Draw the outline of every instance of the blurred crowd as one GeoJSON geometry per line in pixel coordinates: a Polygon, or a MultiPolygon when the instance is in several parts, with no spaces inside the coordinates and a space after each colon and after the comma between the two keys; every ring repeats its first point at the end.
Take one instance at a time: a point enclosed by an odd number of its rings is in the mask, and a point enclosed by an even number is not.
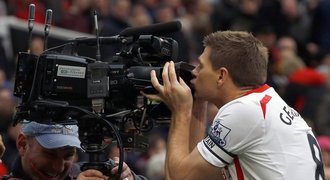
{"type": "MultiPolygon", "coordinates": [[[[52,25],[76,31],[93,34],[94,32],[91,10],[96,10],[98,13],[100,36],[111,36],[116,35],[127,27],[136,27],[178,20],[183,24],[181,32],[169,33],[170,37],[178,41],[179,45],[179,55],[178,60],[195,64],[198,57],[202,52],[203,48],[202,40],[205,35],[218,30],[239,30],[251,32],[269,48],[269,67],[267,83],[275,88],[288,104],[294,107],[307,121],[317,136],[330,137],[330,0],[56,0],[0,0],[0,16],[14,16],[21,19],[28,19],[28,6],[32,3],[36,5],[35,21],[44,24],[46,9],[53,9],[53,20],[52,25]]],[[[7,150],[2,159],[9,170],[17,151],[15,145],[15,138],[20,128],[10,126],[12,117],[17,103],[12,94],[14,69],[15,59],[6,59],[6,50],[0,46],[0,126],[4,142],[7,150]]],[[[166,144],[166,130],[156,130],[150,137],[150,147],[148,151],[143,153],[135,152],[129,152],[126,156],[127,162],[136,173],[144,174],[150,179],[162,179],[164,171],[159,165],[164,164],[166,144]]],[[[119,49],[112,47],[101,47],[102,58],[106,59],[114,55],[119,49]]],[[[36,37],[31,49],[33,53],[40,54],[43,49],[42,39],[36,37]]],[[[330,138],[324,138],[322,144],[330,155],[330,138]]],[[[213,121],[214,107],[210,106],[209,120],[213,121]]],[[[330,168],[329,158],[326,165],[330,168]]]]}

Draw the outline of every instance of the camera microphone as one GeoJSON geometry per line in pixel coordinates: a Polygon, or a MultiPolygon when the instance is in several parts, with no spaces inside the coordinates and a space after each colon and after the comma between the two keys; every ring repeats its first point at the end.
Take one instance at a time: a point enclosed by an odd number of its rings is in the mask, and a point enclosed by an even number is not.
{"type": "Polygon", "coordinates": [[[96,44],[97,48],[96,55],[96,61],[100,61],[101,60],[100,45],[99,33],[98,22],[97,13],[95,9],[93,13],[94,17],[95,32],[96,34],[96,44]]]}
{"type": "Polygon", "coordinates": [[[98,42],[98,40],[100,44],[107,44],[105,45],[117,43],[121,42],[121,38],[120,37],[116,35],[117,36],[100,37],[100,36],[97,38],[93,38],[81,37],[68,41],[70,42],[74,42],[78,44],[85,44],[89,46],[95,46],[98,42]]]}
{"type": "Polygon", "coordinates": [[[166,34],[168,33],[180,31],[182,26],[180,22],[181,21],[172,21],[170,22],[153,24],[153,25],[139,27],[127,28],[120,32],[120,36],[130,36],[149,35],[156,35],[154,36],[166,34]]]}
{"type": "Polygon", "coordinates": [[[28,53],[30,53],[31,44],[32,38],[32,31],[34,26],[35,14],[35,6],[34,4],[30,4],[29,7],[28,25],[29,36],[28,43],[28,53]]]}
{"type": "Polygon", "coordinates": [[[44,35],[45,35],[44,42],[44,50],[46,50],[47,49],[48,37],[50,30],[52,19],[52,11],[51,9],[47,9],[46,14],[45,22],[44,35]]]}

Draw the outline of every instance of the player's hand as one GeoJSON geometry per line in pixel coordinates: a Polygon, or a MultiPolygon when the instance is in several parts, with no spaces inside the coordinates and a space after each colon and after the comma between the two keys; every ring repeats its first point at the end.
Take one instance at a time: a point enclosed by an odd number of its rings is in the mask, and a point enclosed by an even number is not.
{"type": "Polygon", "coordinates": [[[172,61],[165,63],[163,70],[162,77],[163,81],[163,85],[160,84],[156,76],[156,75],[155,71],[151,71],[151,80],[152,84],[154,87],[158,92],[159,93],[155,95],[153,94],[146,94],[142,92],[141,93],[146,97],[150,99],[164,102],[172,112],[172,113],[179,112],[185,112],[190,113],[192,106],[193,102],[191,91],[187,84],[180,78],[178,82],[177,76],[175,70],[175,66],[173,61],[172,61]]]}

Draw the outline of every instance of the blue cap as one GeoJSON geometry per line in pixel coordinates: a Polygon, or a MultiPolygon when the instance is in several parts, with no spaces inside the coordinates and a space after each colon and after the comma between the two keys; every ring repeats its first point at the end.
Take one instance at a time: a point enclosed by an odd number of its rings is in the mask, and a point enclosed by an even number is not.
{"type": "Polygon", "coordinates": [[[64,147],[68,146],[73,147],[81,148],[80,145],[81,143],[79,139],[78,129],[78,125],[73,125],[51,124],[53,125],[47,124],[43,124],[32,121],[30,122],[26,122],[26,121],[22,123],[22,129],[21,129],[24,134],[28,136],[34,136],[41,146],[42,146],[47,149],[52,149],[64,147]]]}

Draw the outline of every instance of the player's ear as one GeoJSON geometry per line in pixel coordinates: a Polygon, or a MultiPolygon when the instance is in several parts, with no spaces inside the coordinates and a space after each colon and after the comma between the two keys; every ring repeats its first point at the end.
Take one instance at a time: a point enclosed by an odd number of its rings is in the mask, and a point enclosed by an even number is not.
{"type": "Polygon", "coordinates": [[[16,146],[18,150],[20,155],[23,156],[25,154],[27,147],[28,144],[27,141],[28,140],[26,135],[25,135],[21,133],[18,136],[18,137],[16,141],[16,146]]]}
{"type": "Polygon", "coordinates": [[[227,80],[228,76],[228,70],[224,67],[222,67],[217,70],[218,75],[218,79],[217,81],[218,85],[221,85],[227,80]]]}

